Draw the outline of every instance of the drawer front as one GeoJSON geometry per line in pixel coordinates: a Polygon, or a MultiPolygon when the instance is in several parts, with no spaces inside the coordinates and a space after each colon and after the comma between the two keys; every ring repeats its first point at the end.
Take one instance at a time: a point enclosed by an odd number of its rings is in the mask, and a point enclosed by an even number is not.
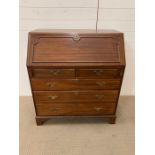
{"type": "Polygon", "coordinates": [[[109,91],[108,90],[104,91],[47,91],[49,92],[43,91],[34,91],[33,94],[37,105],[38,104],[47,104],[56,103],[60,103],[71,102],[69,103],[82,102],[115,102],[117,100],[118,92],[117,90],[113,90],[109,91]]]}
{"type": "Polygon", "coordinates": [[[46,116],[45,115],[62,116],[66,115],[70,116],[83,115],[98,115],[113,114],[115,109],[115,103],[104,103],[106,104],[100,103],[90,103],[89,105],[87,104],[80,104],[82,103],[72,104],[65,103],[63,104],[39,104],[36,106],[37,114],[41,116],[42,115],[46,116]]]}
{"type": "Polygon", "coordinates": [[[45,77],[46,79],[46,77],[49,78],[47,77],[52,78],[71,78],[75,77],[75,70],[73,69],[33,69],[32,72],[32,77],[36,77],[41,78],[45,77]]]}
{"type": "Polygon", "coordinates": [[[31,79],[32,89],[35,90],[41,91],[46,90],[79,90],[83,89],[81,90],[102,89],[119,89],[120,85],[120,80],[110,80],[92,79],[62,79],[58,80],[54,79],[53,80],[49,79],[31,79]]]}
{"type": "Polygon", "coordinates": [[[78,69],[77,72],[77,77],[82,78],[120,78],[121,76],[121,70],[119,69],[78,69]]]}

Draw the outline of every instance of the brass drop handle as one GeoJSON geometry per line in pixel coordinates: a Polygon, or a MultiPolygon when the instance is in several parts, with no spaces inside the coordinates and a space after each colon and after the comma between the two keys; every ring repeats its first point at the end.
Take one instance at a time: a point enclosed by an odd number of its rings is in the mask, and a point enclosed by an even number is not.
{"type": "Polygon", "coordinates": [[[58,96],[56,95],[51,95],[47,97],[50,98],[48,99],[54,100],[58,98],[58,96]]]}
{"type": "Polygon", "coordinates": [[[62,70],[56,69],[57,70],[54,69],[49,71],[51,72],[50,73],[53,75],[58,75],[61,71],[62,70]]]}
{"type": "Polygon", "coordinates": [[[104,95],[96,95],[96,97],[98,100],[102,100],[104,97],[104,95]]]}
{"type": "Polygon", "coordinates": [[[97,85],[102,87],[105,86],[106,82],[102,81],[97,81],[96,83],[97,85]]]}
{"type": "Polygon", "coordinates": [[[99,111],[103,109],[104,108],[97,107],[93,108],[97,111],[99,111]]]}
{"type": "Polygon", "coordinates": [[[103,71],[102,69],[97,69],[99,70],[93,70],[93,72],[97,75],[102,75],[103,71]]]}
{"type": "Polygon", "coordinates": [[[54,82],[50,82],[46,84],[49,85],[47,86],[51,88],[55,87],[56,83],[54,82]]]}
{"type": "Polygon", "coordinates": [[[51,110],[52,112],[56,112],[61,109],[58,108],[52,108],[51,110]]]}

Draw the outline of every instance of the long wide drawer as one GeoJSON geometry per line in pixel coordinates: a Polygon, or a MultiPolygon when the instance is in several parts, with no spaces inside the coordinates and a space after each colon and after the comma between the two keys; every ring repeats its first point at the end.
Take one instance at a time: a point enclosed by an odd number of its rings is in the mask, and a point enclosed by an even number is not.
{"type": "Polygon", "coordinates": [[[70,104],[66,103],[62,104],[39,104],[36,106],[37,114],[38,115],[51,115],[56,116],[56,115],[60,116],[67,115],[69,116],[74,115],[72,116],[81,115],[98,115],[113,114],[115,109],[115,103],[111,103],[112,102],[108,103],[96,103],[84,104],[79,103],[75,104],[70,104]]]}
{"type": "Polygon", "coordinates": [[[32,77],[41,78],[74,78],[75,76],[75,70],[73,69],[33,69],[32,72],[32,77]]]}
{"type": "Polygon", "coordinates": [[[119,89],[120,85],[120,80],[110,80],[92,79],[63,79],[59,80],[53,79],[54,80],[48,79],[31,79],[32,89],[37,91],[46,90],[79,90],[77,89],[82,90],[80,89],[84,90],[99,89],[119,89]]]}
{"type": "Polygon", "coordinates": [[[60,103],[68,102],[72,103],[79,102],[115,102],[117,99],[118,95],[118,91],[116,90],[109,90],[102,91],[104,90],[97,91],[97,90],[95,91],[33,91],[33,94],[36,104],[47,104],[59,102],[60,103]]]}

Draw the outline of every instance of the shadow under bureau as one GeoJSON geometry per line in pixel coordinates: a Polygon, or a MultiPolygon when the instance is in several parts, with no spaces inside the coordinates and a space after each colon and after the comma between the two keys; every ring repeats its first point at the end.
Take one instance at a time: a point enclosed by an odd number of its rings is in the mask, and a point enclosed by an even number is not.
{"type": "Polygon", "coordinates": [[[28,40],[28,44],[27,67],[29,75],[36,116],[37,125],[41,125],[48,119],[56,117],[101,117],[106,119],[111,123],[115,123],[117,106],[124,72],[125,66],[125,57],[123,33],[116,31],[104,30],[96,32],[95,31],[79,30],[36,30],[29,33],[28,40]]]}

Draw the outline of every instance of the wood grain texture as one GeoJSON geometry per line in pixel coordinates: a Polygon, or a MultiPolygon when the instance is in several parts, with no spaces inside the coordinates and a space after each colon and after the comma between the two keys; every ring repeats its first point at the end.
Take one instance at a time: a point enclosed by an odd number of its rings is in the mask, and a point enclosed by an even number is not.
{"type": "Polygon", "coordinates": [[[28,60],[27,65],[35,66],[37,63],[37,66],[53,66],[55,62],[56,63],[60,62],[60,64],[64,62],[69,62],[69,63],[73,62],[75,66],[79,63],[88,62],[94,64],[91,66],[95,66],[94,62],[97,64],[96,62],[101,62],[102,66],[115,64],[124,65],[125,63],[124,55],[123,51],[124,49],[123,34],[119,32],[112,33],[114,32],[112,31],[113,32],[104,33],[104,31],[100,33],[96,33],[94,32],[90,33],[84,32],[86,33],[81,33],[77,31],[73,32],[73,30],[70,32],[62,33],[54,33],[45,31],[39,32],[33,32],[29,33],[29,41],[33,43],[29,46],[29,55],[31,55],[28,60]],[[77,34],[80,39],[78,41],[74,40],[74,38],[77,34]]]}
{"type": "Polygon", "coordinates": [[[116,39],[111,36],[107,36],[89,37],[85,37],[78,35],[80,37],[78,41],[74,40],[74,34],[73,37],[66,37],[68,38],[60,37],[53,37],[55,36],[49,38],[45,37],[39,38],[38,44],[34,45],[33,52],[33,62],[116,62],[120,63],[120,59],[119,52],[117,46],[118,46],[117,42],[118,42],[116,39]]]}
{"type": "Polygon", "coordinates": [[[77,72],[77,77],[80,78],[103,78],[101,79],[108,78],[120,78],[121,76],[121,70],[119,69],[107,69],[103,68],[105,69],[99,68],[95,68],[97,69],[78,69],[77,72]]]}
{"type": "Polygon", "coordinates": [[[34,69],[30,72],[32,72],[32,77],[39,78],[71,78],[75,77],[75,70],[73,69],[54,69],[50,68],[52,69],[34,69]]]}
{"type": "Polygon", "coordinates": [[[79,103],[77,104],[70,104],[64,103],[62,104],[41,104],[37,105],[37,111],[38,115],[43,116],[49,116],[47,115],[56,116],[65,116],[63,115],[72,116],[79,116],[79,115],[84,116],[95,115],[93,116],[100,115],[112,114],[114,113],[114,109],[113,107],[114,103],[94,103],[96,104],[90,103],[88,107],[86,104],[79,103]]]}
{"type": "Polygon", "coordinates": [[[108,90],[119,89],[120,85],[120,80],[113,80],[93,79],[52,79],[38,79],[34,78],[30,80],[32,81],[31,82],[33,91],[38,91],[45,90],[43,91],[54,90],[105,90],[103,89],[108,90]]]}
{"type": "Polygon", "coordinates": [[[70,103],[85,102],[89,103],[90,102],[116,102],[118,94],[118,91],[116,90],[91,90],[87,91],[76,90],[72,91],[33,91],[33,93],[36,104],[49,104],[66,102],[70,103]]]}
{"type": "Polygon", "coordinates": [[[109,121],[111,124],[115,123],[117,105],[119,97],[125,66],[125,62],[124,41],[123,34],[117,31],[100,31],[102,32],[87,31],[69,30],[65,32],[58,32],[58,30],[37,30],[29,33],[28,43],[27,66],[29,74],[31,87],[36,113],[36,120],[38,125],[42,125],[46,120],[54,116],[99,116],[106,118],[109,116],[109,121]]]}

